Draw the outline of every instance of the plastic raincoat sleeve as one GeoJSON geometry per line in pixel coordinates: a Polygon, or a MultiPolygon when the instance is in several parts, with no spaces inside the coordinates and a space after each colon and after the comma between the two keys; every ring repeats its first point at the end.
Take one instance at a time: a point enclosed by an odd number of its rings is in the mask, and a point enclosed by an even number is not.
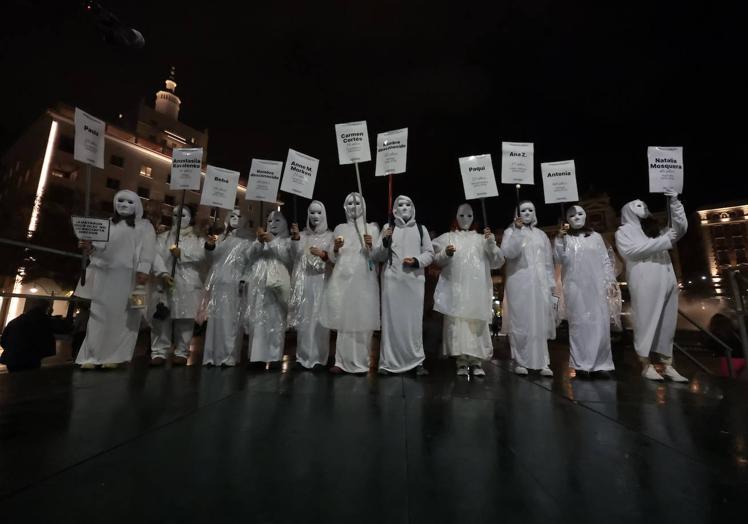
{"type": "Polygon", "coordinates": [[[155,231],[150,222],[141,219],[140,224],[136,224],[140,234],[137,241],[140,242],[140,255],[136,269],[139,273],[149,274],[156,254],[156,236],[155,231]]]}
{"type": "Polygon", "coordinates": [[[199,249],[194,249],[186,248],[181,249],[180,255],[179,259],[181,263],[198,263],[203,262],[206,258],[206,251],[203,246],[204,239],[198,237],[199,243],[199,249]]]}
{"type": "Polygon", "coordinates": [[[617,282],[613,265],[606,244],[600,235],[596,234],[595,236],[600,256],[601,257],[604,270],[606,287],[617,282]]]}
{"type": "Polygon", "coordinates": [[[503,254],[506,259],[514,259],[520,257],[522,253],[522,230],[518,229],[513,226],[509,226],[505,231],[502,240],[500,248],[503,254]]]}
{"type": "Polygon", "coordinates": [[[626,258],[634,260],[643,260],[660,252],[668,250],[672,248],[672,243],[670,239],[667,235],[661,235],[655,238],[651,238],[645,237],[641,231],[637,238],[631,235],[632,231],[635,231],[633,227],[628,227],[624,225],[618,229],[615,235],[616,245],[620,254],[626,258]]]}
{"type": "Polygon", "coordinates": [[[155,254],[151,270],[151,273],[156,276],[158,276],[168,272],[168,271],[162,257],[160,253],[155,253],[155,254]]]}
{"type": "Polygon", "coordinates": [[[680,240],[684,236],[687,231],[688,223],[684,207],[682,203],[676,198],[671,199],[671,211],[672,227],[675,231],[677,236],[676,241],[680,240]]]}
{"type": "Polygon", "coordinates": [[[286,266],[291,266],[293,262],[292,249],[293,249],[290,243],[295,241],[288,240],[288,242],[284,242],[280,239],[266,243],[266,247],[273,255],[276,258],[286,266]]]}
{"type": "Polygon", "coordinates": [[[434,257],[434,261],[440,268],[444,268],[452,261],[453,257],[448,256],[446,253],[446,248],[450,243],[450,233],[446,233],[433,240],[432,246],[435,253],[434,257]]]}
{"type": "Polygon", "coordinates": [[[498,269],[502,267],[505,261],[504,255],[501,249],[495,241],[495,238],[484,239],[484,250],[488,259],[490,269],[498,269]]]}
{"type": "MultiPolygon", "coordinates": [[[[373,247],[371,256],[374,261],[381,262],[386,262],[389,257],[389,251],[388,247],[385,247],[384,244],[385,232],[389,226],[385,224],[379,236],[375,241],[373,247]]],[[[391,242],[392,237],[391,235],[390,240],[391,242]]]]}
{"type": "Polygon", "coordinates": [[[545,246],[545,258],[546,272],[547,282],[549,287],[552,291],[556,289],[555,269],[553,261],[553,257],[552,252],[550,241],[548,237],[545,233],[542,233],[544,238],[545,246]]]}

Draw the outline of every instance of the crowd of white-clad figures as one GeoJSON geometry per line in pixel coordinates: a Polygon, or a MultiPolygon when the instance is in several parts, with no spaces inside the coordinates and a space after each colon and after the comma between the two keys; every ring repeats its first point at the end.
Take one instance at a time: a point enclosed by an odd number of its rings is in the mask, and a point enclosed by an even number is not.
{"type": "MultiPolygon", "coordinates": [[[[489,326],[494,313],[491,271],[505,266],[505,295],[502,301],[503,330],[508,336],[515,374],[524,375],[531,371],[552,377],[547,342],[555,338],[560,298],[569,329],[570,367],[582,372],[606,374],[614,370],[609,329],[620,311],[620,291],[609,249],[600,235],[587,226],[585,209],[572,205],[553,241],[537,226],[535,207],[529,200],[518,204],[516,218],[504,232],[499,245],[490,229],[476,232],[472,207],[468,203],[458,206],[451,229],[435,238],[417,221],[414,201],[405,195],[394,199],[391,224],[366,223],[364,198],[358,193],[348,194],[343,205],[347,221],[330,230],[324,204],[314,199],[308,207],[305,224],[288,224],[281,212],[272,211],[263,227],[253,231],[238,207],[230,213],[221,234],[203,236],[194,229],[189,207],[175,207],[171,229],[156,234],[136,194],[127,190],[116,193],[109,242],[81,242],[81,247],[90,257],[85,285],[79,285],[76,294],[92,301],[86,336],[76,361],[83,369],[115,367],[132,359],[141,322],[151,325],[151,365],[187,363],[195,322],[207,322],[202,364],[234,367],[245,350],[250,362],[276,362],[282,359],[287,329],[296,330],[296,362],[307,369],[327,365],[332,331],[336,331],[333,373],[367,373],[373,332],[381,330],[379,372],[427,374],[422,332],[426,268],[434,263],[440,270],[433,298],[433,308],[444,316],[440,354],[454,358],[457,376],[484,376],[483,363],[494,354],[489,326]],[[133,294],[145,295],[145,307],[133,307],[133,294]],[[562,268],[560,282],[555,277],[555,266],[562,268]]],[[[642,364],[642,376],[652,380],[687,381],[673,368],[672,345],[676,325],[678,286],[668,252],[687,230],[686,214],[676,194],[670,193],[669,225],[660,226],[640,199],[625,204],[615,237],[616,247],[625,264],[625,275],[630,291],[635,350],[642,364]],[[657,361],[663,365],[662,376],[652,364],[657,361]]]]}

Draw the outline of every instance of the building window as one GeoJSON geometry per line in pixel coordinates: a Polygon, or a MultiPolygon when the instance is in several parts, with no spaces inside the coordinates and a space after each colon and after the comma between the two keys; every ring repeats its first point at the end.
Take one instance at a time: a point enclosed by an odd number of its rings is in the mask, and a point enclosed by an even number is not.
{"type": "Polygon", "coordinates": [[[146,187],[139,186],[137,189],[137,193],[141,198],[148,199],[150,198],[150,188],[146,187]]]}
{"type": "Polygon", "coordinates": [[[739,264],[744,264],[748,263],[748,259],[746,259],[745,249],[738,249],[735,251],[736,259],[736,263],[739,264]]]}
{"type": "Polygon", "coordinates": [[[171,195],[165,195],[164,199],[164,203],[170,206],[174,206],[175,204],[175,197],[171,195]]]}
{"type": "Polygon", "coordinates": [[[140,169],[140,175],[143,176],[150,178],[152,177],[152,169],[151,167],[146,165],[142,165],[140,169]]]}
{"type": "Polygon", "coordinates": [[[717,264],[721,266],[724,265],[730,265],[730,261],[729,252],[726,250],[721,250],[717,252],[717,264]]]}
{"type": "Polygon", "coordinates": [[[60,169],[51,169],[51,175],[55,177],[68,180],[75,181],[77,177],[77,171],[67,171],[60,169]]]}
{"type": "Polygon", "coordinates": [[[113,202],[110,200],[105,200],[100,202],[100,210],[106,213],[113,213],[113,202]]]}
{"type": "Polygon", "coordinates": [[[737,237],[741,238],[745,236],[745,232],[744,225],[742,224],[734,224],[730,225],[730,232],[733,237],[737,237]]]}
{"type": "Polygon", "coordinates": [[[58,150],[71,154],[75,153],[74,152],[74,138],[67,136],[61,135],[58,141],[58,150]]]}
{"type": "Polygon", "coordinates": [[[119,190],[120,186],[120,182],[118,179],[112,178],[107,178],[106,183],[106,187],[110,189],[117,190],[119,190]]]}
{"type": "Polygon", "coordinates": [[[124,166],[124,158],[120,156],[112,154],[110,158],[110,164],[111,164],[117,167],[123,168],[124,166]]]}

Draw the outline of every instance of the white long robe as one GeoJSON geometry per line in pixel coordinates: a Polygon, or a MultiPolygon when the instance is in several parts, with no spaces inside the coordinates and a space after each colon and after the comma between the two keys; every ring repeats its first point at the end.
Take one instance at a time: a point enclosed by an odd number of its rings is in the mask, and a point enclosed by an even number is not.
{"type": "Polygon", "coordinates": [[[397,216],[391,239],[391,250],[384,246],[381,234],[373,251],[374,258],[384,263],[381,278],[381,299],[382,331],[380,349],[379,369],[394,373],[406,372],[422,364],[425,358],[422,335],[425,276],[425,268],[433,262],[434,253],[429,234],[422,225],[415,223],[415,208],[413,207],[412,216],[407,223],[397,216]],[[403,258],[412,257],[418,261],[419,267],[415,268],[403,266],[403,258]],[[422,238],[417,229],[422,228],[422,238]]]}
{"type": "MultiPolygon", "coordinates": [[[[333,233],[334,237],[343,236],[344,244],[337,255],[330,250],[330,260],[334,267],[323,297],[320,318],[321,324],[327,328],[337,330],[336,355],[336,366],[349,373],[366,373],[369,368],[369,345],[373,331],[380,329],[380,304],[377,268],[363,242],[364,228],[363,220],[358,218],[355,226],[352,219],[348,222],[337,226],[333,233]]],[[[368,223],[368,233],[374,238],[378,238],[380,232],[377,223],[368,223]]]]}
{"type": "Polygon", "coordinates": [[[234,230],[217,243],[214,251],[208,251],[208,257],[213,264],[205,286],[208,297],[207,312],[208,321],[206,330],[203,357],[203,365],[213,365],[234,366],[238,361],[241,342],[238,338],[241,318],[240,301],[240,281],[245,269],[245,253],[251,242],[247,231],[242,230],[234,230]]]}
{"type": "Polygon", "coordinates": [[[330,253],[333,245],[333,233],[326,228],[326,218],[321,232],[317,233],[313,232],[310,225],[300,233],[300,240],[291,242],[295,261],[292,278],[292,290],[289,309],[289,326],[295,328],[297,333],[296,361],[309,370],[316,365],[326,365],[329,356],[330,342],[330,330],[320,323],[320,311],[323,293],[330,271],[330,267],[327,262],[309,252],[311,247],[316,247],[330,253]]]}
{"type": "Polygon", "coordinates": [[[77,287],[76,296],[91,299],[90,314],[85,338],[76,359],[76,364],[117,364],[130,361],[133,356],[143,310],[129,308],[129,297],[135,286],[136,272],[148,274],[155,255],[155,232],[149,221],[137,218],[134,227],[129,226],[125,220],[110,224],[110,237],[108,242],[93,242],[94,249],[86,273],[86,285],[77,287]]]}
{"type": "Polygon", "coordinates": [[[516,364],[529,369],[543,369],[550,364],[547,340],[555,338],[555,322],[552,300],[552,292],[555,285],[554,270],[550,242],[546,234],[536,227],[525,226],[519,229],[511,226],[505,230],[501,245],[501,249],[506,259],[506,282],[505,289],[508,306],[508,315],[504,319],[509,337],[512,356],[516,364]]]}
{"type": "Polygon", "coordinates": [[[287,237],[276,237],[271,242],[262,243],[256,239],[246,253],[248,269],[246,291],[245,330],[248,334],[249,358],[250,362],[273,362],[282,360],[284,348],[288,308],[288,296],[281,296],[267,285],[268,273],[271,271],[286,272],[286,278],[290,278],[289,269],[292,263],[291,240],[287,237]]]}
{"type": "Polygon", "coordinates": [[[434,309],[444,315],[442,346],[442,354],[455,357],[469,356],[481,359],[490,359],[493,354],[493,346],[489,331],[489,325],[492,313],[493,287],[490,270],[500,268],[504,263],[504,256],[494,240],[485,238],[475,231],[453,231],[441,235],[433,241],[435,252],[435,262],[442,268],[434,294],[434,309]],[[451,244],[455,246],[455,253],[451,257],[446,254],[446,247],[451,244]]]}
{"type": "Polygon", "coordinates": [[[610,333],[610,315],[607,297],[608,287],[615,282],[615,276],[605,243],[599,233],[591,232],[588,237],[582,234],[554,238],[554,258],[561,265],[564,300],[569,327],[570,355],[569,364],[571,368],[584,371],[609,371],[614,369],[611,350],[610,333]]]}
{"type": "MultiPolygon", "coordinates": [[[[634,344],[637,354],[641,357],[647,357],[652,353],[657,353],[665,357],[672,357],[672,347],[677,321],[679,291],[676,278],[668,251],[674,244],[668,236],[663,234],[656,238],[649,238],[641,228],[640,222],[629,202],[622,210],[622,224],[618,229],[615,236],[617,249],[626,264],[626,276],[631,297],[631,313],[634,330],[634,344]]],[[[671,203],[672,226],[680,240],[687,230],[687,218],[682,203],[674,198],[671,203]]]]}

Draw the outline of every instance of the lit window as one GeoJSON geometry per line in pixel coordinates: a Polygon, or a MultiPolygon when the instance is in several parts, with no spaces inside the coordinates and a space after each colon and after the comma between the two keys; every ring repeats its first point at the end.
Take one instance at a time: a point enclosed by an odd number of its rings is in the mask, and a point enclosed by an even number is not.
{"type": "Polygon", "coordinates": [[[143,176],[150,178],[152,177],[152,169],[151,167],[146,165],[142,165],[140,169],[140,175],[143,176]]]}

